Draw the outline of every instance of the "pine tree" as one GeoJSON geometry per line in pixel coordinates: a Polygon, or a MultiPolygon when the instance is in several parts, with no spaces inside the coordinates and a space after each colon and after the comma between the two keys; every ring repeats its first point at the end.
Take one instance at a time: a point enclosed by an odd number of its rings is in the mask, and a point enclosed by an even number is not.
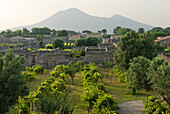
{"type": "Polygon", "coordinates": [[[16,103],[19,96],[23,96],[28,94],[29,92],[24,79],[24,76],[21,75],[21,66],[24,62],[24,58],[14,54],[12,50],[9,50],[4,57],[1,54],[0,57],[0,113],[3,114],[9,111],[9,107],[15,104],[16,103]]]}

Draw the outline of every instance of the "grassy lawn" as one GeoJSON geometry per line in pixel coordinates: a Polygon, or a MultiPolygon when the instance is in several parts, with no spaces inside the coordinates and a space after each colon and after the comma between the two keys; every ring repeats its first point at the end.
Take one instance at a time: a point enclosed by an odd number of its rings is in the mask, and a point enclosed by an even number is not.
{"type": "MultiPolygon", "coordinates": [[[[112,76],[112,75],[110,72],[109,75],[106,79],[106,74],[103,69],[101,69],[102,73],[104,77],[104,78],[103,82],[106,88],[107,89],[109,94],[113,96],[117,101],[119,103],[126,101],[137,100],[146,100],[148,96],[152,95],[152,93],[150,92],[140,92],[136,94],[138,95],[127,95],[128,89],[127,89],[125,84],[124,83],[120,83],[118,82],[116,77],[112,76]]],[[[82,114],[87,113],[86,107],[81,102],[81,95],[83,92],[83,80],[82,73],[80,72],[78,73],[77,73],[75,78],[74,79],[74,86],[72,85],[71,80],[70,78],[66,80],[66,83],[71,92],[70,94],[70,98],[72,103],[75,107],[74,112],[74,114],[82,114]]],[[[50,72],[53,70],[47,70],[47,73],[45,74],[38,75],[35,80],[32,80],[32,81],[28,83],[28,88],[29,86],[30,91],[36,91],[43,81],[44,82],[47,78],[51,77],[50,72]]],[[[8,114],[16,114],[16,110],[12,108],[8,114]]]]}

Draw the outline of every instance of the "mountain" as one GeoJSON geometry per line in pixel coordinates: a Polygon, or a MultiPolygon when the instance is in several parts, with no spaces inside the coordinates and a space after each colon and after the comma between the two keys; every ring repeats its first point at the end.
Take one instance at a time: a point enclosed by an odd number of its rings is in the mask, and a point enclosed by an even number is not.
{"type": "Polygon", "coordinates": [[[110,18],[100,17],[92,16],[85,13],[80,10],[75,8],[72,8],[64,11],[60,11],[48,18],[38,23],[32,25],[20,27],[14,28],[12,30],[20,29],[26,27],[29,29],[33,28],[34,27],[47,27],[52,28],[58,30],[63,29],[79,31],[86,30],[86,29],[89,30],[96,32],[99,30],[104,29],[104,28],[107,29],[108,33],[112,33],[113,29],[117,26],[125,27],[137,30],[142,27],[143,28],[146,30],[153,28],[153,26],[148,25],[140,23],[128,18],[124,17],[120,15],[115,15],[110,18]]]}

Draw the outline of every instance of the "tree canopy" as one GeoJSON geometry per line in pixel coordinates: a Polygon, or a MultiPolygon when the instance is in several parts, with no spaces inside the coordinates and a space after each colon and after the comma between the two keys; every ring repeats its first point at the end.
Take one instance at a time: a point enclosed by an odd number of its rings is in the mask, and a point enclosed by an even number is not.
{"type": "Polygon", "coordinates": [[[106,34],[107,32],[107,30],[106,29],[103,29],[102,28],[101,33],[106,34]]]}
{"type": "Polygon", "coordinates": [[[131,29],[127,28],[119,28],[117,32],[116,31],[116,35],[124,35],[129,32],[132,31],[131,29]]]}
{"type": "Polygon", "coordinates": [[[121,26],[117,26],[114,30],[113,28],[113,33],[117,34],[117,32],[120,28],[121,30],[121,26]]]}
{"type": "Polygon", "coordinates": [[[59,30],[61,31],[57,31],[57,36],[68,36],[68,32],[65,30],[59,30]]]}
{"type": "Polygon", "coordinates": [[[50,29],[46,27],[41,28],[37,27],[38,28],[32,28],[31,31],[32,29],[32,34],[35,35],[39,34],[40,35],[50,35],[51,33],[51,29],[50,29]]]}
{"type": "Polygon", "coordinates": [[[88,34],[92,33],[92,31],[88,30],[83,30],[82,33],[84,33],[88,34]]]}
{"type": "Polygon", "coordinates": [[[130,63],[130,66],[125,75],[126,77],[126,83],[128,84],[128,88],[130,89],[129,93],[131,94],[135,94],[136,90],[150,90],[150,84],[149,86],[147,77],[148,69],[150,62],[147,58],[140,56],[134,58],[133,59],[130,63]]]}
{"type": "Polygon", "coordinates": [[[89,37],[87,38],[83,39],[85,38],[78,39],[75,41],[75,45],[78,46],[96,46],[100,43],[100,39],[95,37],[89,37]]]}
{"type": "Polygon", "coordinates": [[[52,46],[54,49],[59,47],[61,50],[64,46],[64,41],[61,39],[56,38],[56,40],[55,38],[52,42],[52,46]]]}
{"type": "Polygon", "coordinates": [[[24,96],[28,94],[29,93],[24,76],[21,73],[21,66],[24,62],[25,60],[24,58],[14,54],[11,49],[10,51],[6,52],[5,56],[0,55],[0,102],[0,113],[3,114],[4,114],[9,111],[10,106],[14,105],[16,103],[19,96],[24,96]]]}
{"type": "Polygon", "coordinates": [[[151,87],[154,92],[162,97],[164,101],[166,101],[170,108],[170,93],[169,95],[170,91],[170,65],[168,63],[164,62],[165,61],[161,58],[157,58],[159,57],[155,58],[151,62],[149,66],[148,71],[149,71],[147,75],[148,75],[149,84],[151,84],[151,87]]]}
{"type": "Polygon", "coordinates": [[[138,31],[139,34],[141,34],[145,32],[144,28],[139,28],[138,31]]]}
{"type": "Polygon", "coordinates": [[[135,57],[139,56],[143,56],[151,60],[151,59],[155,57],[161,52],[164,50],[164,47],[158,43],[155,43],[154,39],[152,35],[153,34],[147,33],[149,32],[140,35],[134,31],[132,31],[121,37],[120,42],[119,42],[113,58],[115,63],[119,67],[124,68],[122,69],[127,70],[129,68],[129,64],[130,60],[131,60],[135,57]]]}

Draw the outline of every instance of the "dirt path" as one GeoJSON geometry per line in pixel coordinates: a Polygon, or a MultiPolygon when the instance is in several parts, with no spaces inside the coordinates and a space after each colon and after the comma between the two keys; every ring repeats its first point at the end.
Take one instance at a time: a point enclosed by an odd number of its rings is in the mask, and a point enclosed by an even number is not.
{"type": "Polygon", "coordinates": [[[118,105],[120,109],[116,112],[119,112],[119,114],[143,114],[143,112],[142,112],[144,109],[144,105],[143,105],[141,100],[136,100],[138,101],[129,101],[118,104],[118,105]]]}

